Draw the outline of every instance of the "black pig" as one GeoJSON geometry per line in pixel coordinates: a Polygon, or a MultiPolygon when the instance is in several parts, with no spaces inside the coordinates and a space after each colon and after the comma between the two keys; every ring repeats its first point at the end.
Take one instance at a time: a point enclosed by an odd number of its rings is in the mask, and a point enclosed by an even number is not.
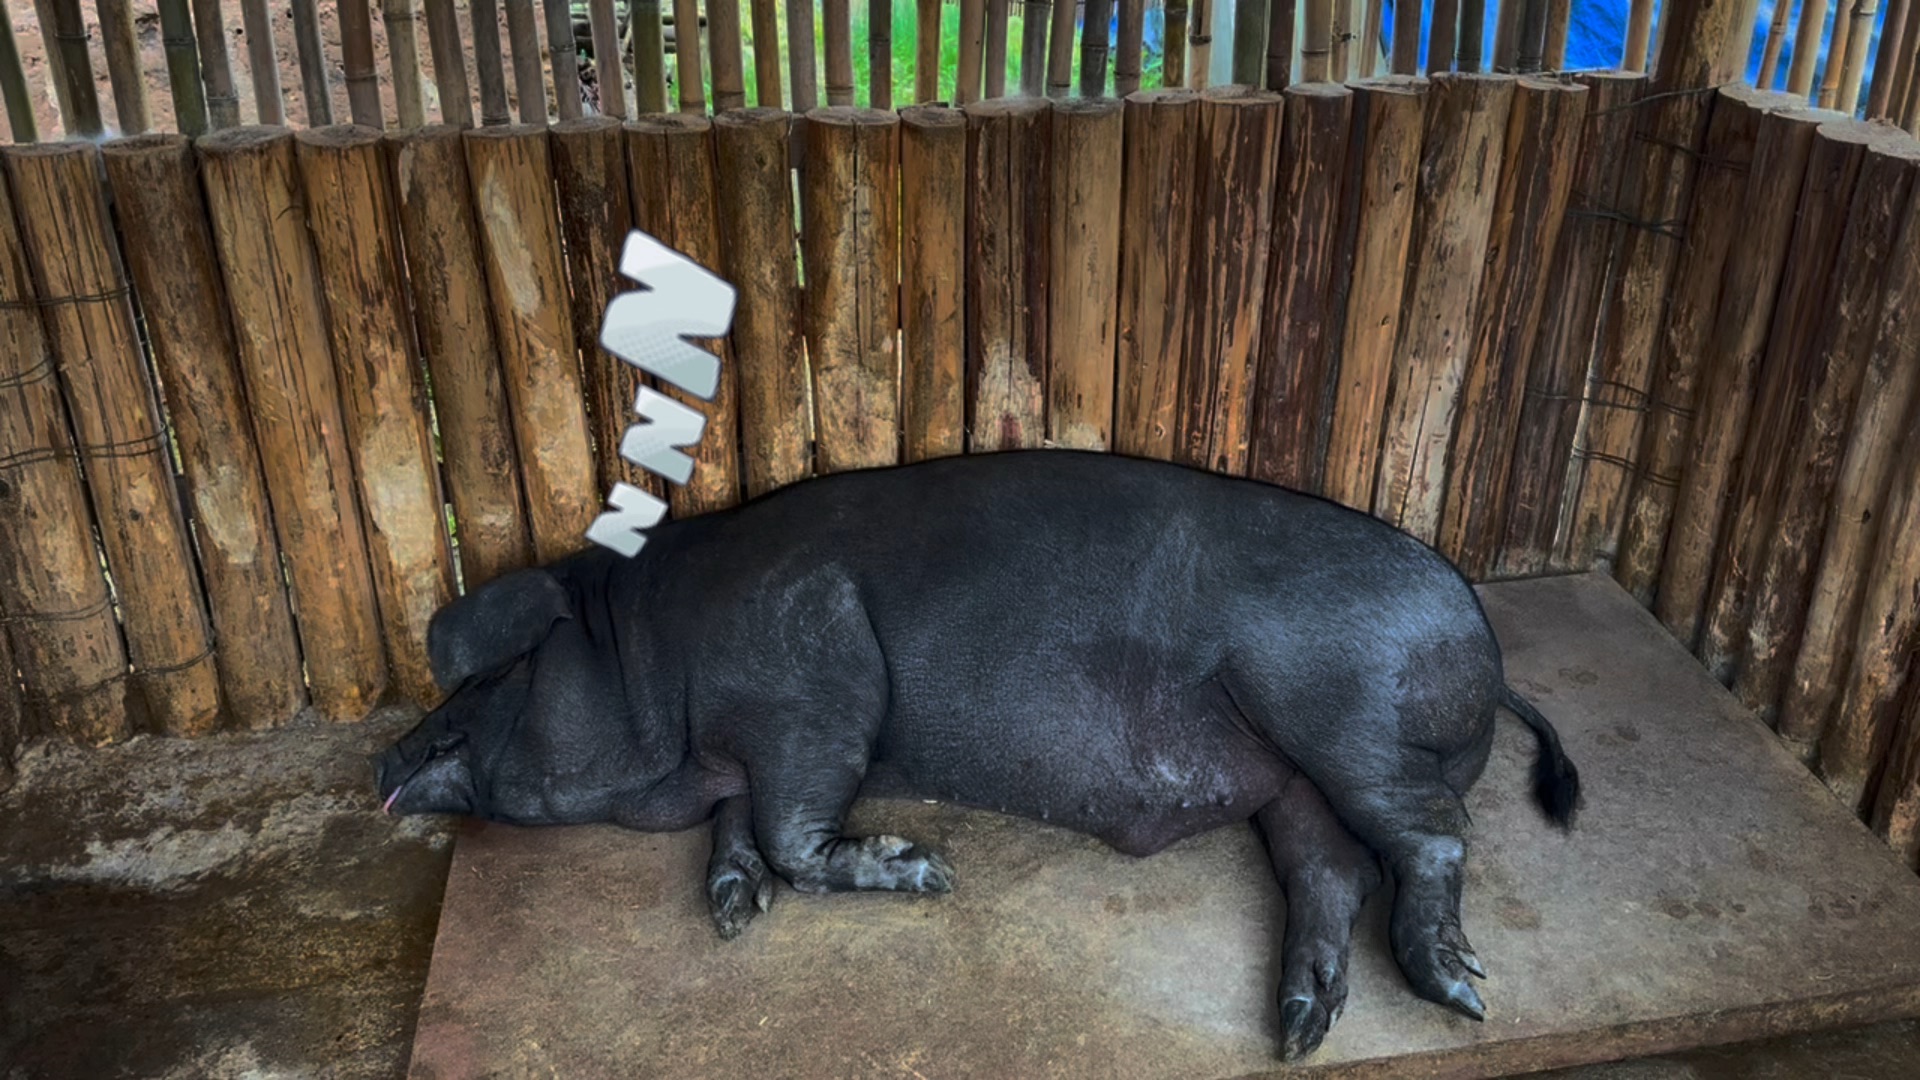
{"type": "Polygon", "coordinates": [[[1485,975],[1459,926],[1467,791],[1488,760],[1497,706],[1515,711],[1540,740],[1536,797],[1555,822],[1570,823],[1579,781],[1549,722],[1505,686],[1499,649],[1470,584],[1431,548],[1361,512],[1264,483],[1112,455],[1046,449],[964,457],[814,478],[718,513],[659,526],[632,560],[598,548],[489,583],[439,611],[428,634],[435,675],[450,697],[377,760],[379,791],[393,813],[463,813],[522,825],[611,822],[642,831],[674,831],[715,820],[707,893],[720,934],[731,939],[770,899],[773,874],[801,890],[949,891],[956,873],[936,850],[893,836],[844,836],[841,823],[858,794],[925,797],[1028,816],[1089,833],[1128,855],[1147,856],[1186,836],[1254,818],[1288,902],[1280,994],[1285,1057],[1311,1053],[1343,1006],[1351,928],[1386,867],[1397,881],[1390,944],[1416,993],[1479,1019],[1484,1008],[1468,977],[1485,975]]]}

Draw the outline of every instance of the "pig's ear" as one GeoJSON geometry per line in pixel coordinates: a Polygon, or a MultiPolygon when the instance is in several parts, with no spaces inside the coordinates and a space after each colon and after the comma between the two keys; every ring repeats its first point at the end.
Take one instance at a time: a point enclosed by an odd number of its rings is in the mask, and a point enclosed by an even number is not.
{"type": "Polygon", "coordinates": [[[556,622],[573,617],[569,592],[550,572],[535,568],[509,573],[449,603],[434,615],[428,628],[428,651],[434,678],[443,690],[450,690],[474,674],[491,669],[533,650],[545,640],[556,622]]]}

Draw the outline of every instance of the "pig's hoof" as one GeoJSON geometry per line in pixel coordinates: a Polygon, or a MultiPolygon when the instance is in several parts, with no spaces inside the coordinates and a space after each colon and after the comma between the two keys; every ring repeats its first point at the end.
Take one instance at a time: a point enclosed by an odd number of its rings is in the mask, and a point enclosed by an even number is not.
{"type": "Polygon", "coordinates": [[[1476,1021],[1484,1020],[1485,1006],[1470,982],[1470,977],[1484,977],[1484,969],[1459,932],[1455,930],[1445,936],[1454,942],[1429,941],[1399,951],[1399,963],[1413,990],[1423,998],[1451,1008],[1476,1021]]]}
{"type": "Polygon", "coordinates": [[[736,856],[712,868],[708,880],[708,895],[710,910],[720,936],[727,941],[736,938],[757,913],[768,910],[773,894],[773,879],[758,856],[736,856]]]}
{"type": "Polygon", "coordinates": [[[887,861],[894,867],[901,888],[907,891],[942,894],[951,892],[957,877],[954,870],[944,857],[931,849],[915,844],[887,861]]]}
{"type": "Polygon", "coordinates": [[[1280,998],[1283,1060],[1294,1061],[1310,1056],[1318,1049],[1331,1027],[1339,1018],[1347,997],[1344,955],[1330,954],[1318,960],[1304,959],[1288,964],[1281,983],[1280,998]]]}

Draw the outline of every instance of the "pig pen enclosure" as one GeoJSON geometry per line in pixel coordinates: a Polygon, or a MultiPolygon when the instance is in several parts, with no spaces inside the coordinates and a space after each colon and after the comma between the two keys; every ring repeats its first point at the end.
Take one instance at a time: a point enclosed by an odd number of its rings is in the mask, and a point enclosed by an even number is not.
{"type": "MultiPolygon", "coordinates": [[[[1563,72],[1569,3],[1436,0],[1424,46],[1418,5],[1142,3],[639,3],[494,0],[318,4],[160,0],[157,39],[129,1],[40,0],[0,37],[0,81],[15,141],[0,150],[0,628],[0,875],[0,975],[56,981],[87,876],[60,859],[105,862],[114,844],[38,845],[34,815],[65,806],[82,826],[149,765],[199,746],[300,747],[261,789],[285,803],[313,784],[339,795],[333,857],[383,823],[352,740],[436,702],[424,634],[442,604],[507,571],[576,551],[614,483],[630,482],[697,516],[824,473],[1013,448],[1065,447],[1160,458],[1305,489],[1371,513],[1432,544],[1480,583],[1520,689],[1554,717],[1596,788],[1592,848],[1568,849],[1517,805],[1525,759],[1504,749],[1477,791],[1490,962],[1508,959],[1510,1022],[1473,1029],[1418,1012],[1389,968],[1356,959],[1354,1013],[1328,1042],[1323,1067],[1465,1075],[1559,1066],[1920,1014],[1920,408],[1920,4],[1808,6],[1789,68],[1784,13],[1761,37],[1755,0],[1634,2],[1619,70],[1563,72]],[[733,283],[739,297],[711,402],[661,387],[707,417],[688,484],[665,484],[618,452],[646,377],[597,345],[628,230],[644,230],[733,283]],[[1635,957],[1637,989],[1563,957],[1567,950],[1635,957]],[[1547,939],[1631,892],[1591,935],[1547,939]]],[[[843,903],[844,918],[914,962],[859,989],[788,958],[771,979],[707,940],[692,870],[705,836],[465,829],[433,945],[439,878],[398,900],[412,937],[381,961],[414,972],[372,1007],[406,1016],[370,1041],[368,1074],[469,1075],[495,1067],[580,1074],[1242,1075],[1272,1067],[1265,965],[1272,879],[1237,841],[1212,840],[1130,867],[1071,838],[912,806],[991,885],[929,933],[923,908],[843,903]],[[661,1002],[656,1027],[582,1014],[530,1058],[528,1009],[570,1010],[541,979],[661,1002]],[[977,959],[999,948],[1108,959],[1143,991],[1120,1006],[1074,997],[1115,968],[977,959]],[[1142,874],[1091,928],[1020,921],[1064,898],[1096,909],[1113,874],[1142,874]],[[976,1029],[927,1035],[917,981],[932,971],[976,1029]],[[848,1058],[809,1044],[801,1015],[864,1015],[848,1058]],[[696,996],[702,970],[767,983],[723,1010],[696,996]],[[685,977],[639,990],[585,952],[685,977]],[[572,947],[519,922],[513,904],[555,913],[572,947]],[[1224,971],[1242,1002],[1182,1013],[1224,971]],[[1182,867],[1219,874],[1227,900],[1181,890],[1182,867]],[[603,878],[683,881],[612,899],[603,878]],[[725,1040],[787,1012],[788,1036],[725,1040]],[[982,1013],[982,1000],[1052,1001],[1054,1008],[982,1013]],[[1008,940],[964,936],[968,919],[1007,927],[1008,940]]],[[[20,998],[0,1003],[0,1063],[50,1075],[88,1059],[20,998]]],[[[789,954],[832,955],[837,916],[784,897],[789,954]]],[[[179,1048],[188,1076],[246,1067],[179,1048]]]]}

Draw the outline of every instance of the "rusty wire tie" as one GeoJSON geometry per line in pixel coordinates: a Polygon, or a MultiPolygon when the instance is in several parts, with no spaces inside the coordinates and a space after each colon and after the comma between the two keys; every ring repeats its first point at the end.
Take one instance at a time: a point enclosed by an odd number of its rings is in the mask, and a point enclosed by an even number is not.
{"type": "Polygon", "coordinates": [[[1677,241],[1685,239],[1683,219],[1671,219],[1664,221],[1650,221],[1639,219],[1615,210],[1599,209],[1568,209],[1564,215],[1568,217],[1579,217],[1613,221],[1660,235],[1677,241]]]}
{"type": "Polygon", "coordinates": [[[0,390],[16,389],[28,386],[48,378],[55,371],[55,364],[51,355],[46,353],[41,361],[19,373],[0,379],[0,390]]]}
{"type": "Polygon", "coordinates": [[[132,292],[131,285],[123,284],[115,288],[97,293],[71,296],[0,301],[0,310],[35,310],[69,304],[109,301],[130,296],[132,292]]]}
{"type": "Polygon", "coordinates": [[[1702,87],[1681,89],[1643,96],[1633,101],[1597,110],[1590,110],[1587,115],[1587,119],[1619,112],[1635,110],[1667,99],[1704,94],[1716,93],[1723,88],[1735,84],[1729,82],[1702,87]]]}
{"type": "Polygon", "coordinates": [[[93,460],[137,457],[145,454],[159,452],[163,445],[163,433],[157,431],[147,435],[124,441],[89,445],[58,447],[42,447],[20,452],[0,460],[0,470],[15,468],[74,455],[93,460]]]}
{"type": "Polygon", "coordinates": [[[62,612],[43,612],[0,615],[0,624],[22,624],[38,622],[68,622],[79,621],[93,617],[108,609],[111,602],[110,597],[104,596],[101,600],[81,608],[62,612]]]}
{"type": "Polygon", "coordinates": [[[147,677],[168,675],[189,669],[213,657],[216,651],[214,645],[210,642],[198,654],[176,664],[150,666],[136,665],[131,673],[135,677],[147,677]]]}

